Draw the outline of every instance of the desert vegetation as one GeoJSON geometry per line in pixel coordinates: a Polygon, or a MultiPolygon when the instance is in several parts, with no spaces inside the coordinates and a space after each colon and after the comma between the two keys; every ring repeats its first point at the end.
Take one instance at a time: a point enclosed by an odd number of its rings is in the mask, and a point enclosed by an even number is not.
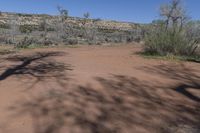
{"type": "Polygon", "coordinates": [[[97,44],[99,45],[109,43],[123,43],[140,42],[144,42],[144,54],[152,56],[163,56],[173,58],[178,58],[192,60],[199,60],[199,56],[200,28],[200,22],[192,20],[188,15],[186,10],[182,4],[182,0],[173,0],[167,4],[161,5],[159,14],[161,16],[159,20],[155,20],[148,24],[123,23],[112,21],[106,21],[99,19],[90,19],[91,14],[88,12],[83,13],[83,18],[77,18],[69,16],[69,11],[59,6],[57,8],[59,15],[55,16],[45,15],[23,14],[17,13],[15,14],[1,13],[0,32],[1,35],[0,40],[1,44],[10,45],[14,46],[16,48],[27,48],[52,46],[63,45],[90,44],[97,44]],[[4,19],[7,17],[9,19],[4,19]]]}
{"type": "Polygon", "coordinates": [[[99,19],[94,19],[92,12],[83,11],[81,14],[82,18],[74,17],[70,16],[70,11],[60,6],[57,6],[58,15],[11,13],[0,12],[0,133],[200,133],[200,21],[194,20],[188,16],[186,11],[180,0],[171,0],[171,2],[160,6],[159,18],[148,24],[121,22],[99,19]]]}
{"type": "Polygon", "coordinates": [[[189,20],[189,18],[187,15],[186,11],[182,5],[181,1],[179,0],[172,0],[171,3],[163,5],[160,8],[160,14],[163,19],[162,19],[158,21],[154,21],[154,25],[151,28],[146,34],[145,41],[145,53],[148,54],[152,55],[171,56],[179,56],[199,58],[200,55],[199,50],[199,39],[200,37],[198,31],[199,33],[199,25],[196,24],[189,20]]]}
{"type": "Polygon", "coordinates": [[[77,18],[69,16],[69,11],[59,6],[57,8],[59,15],[55,16],[45,15],[23,14],[15,13],[17,14],[2,13],[0,17],[1,20],[0,25],[0,31],[1,37],[0,42],[3,44],[12,45],[16,47],[22,48],[27,48],[31,45],[42,46],[53,46],[59,44],[69,45],[80,44],[93,44],[116,43],[124,43],[136,41],[142,38],[141,34],[141,30],[133,23],[123,23],[112,21],[106,21],[99,19],[90,19],[90,12],[83,13],[83,18],[77,18]]]}

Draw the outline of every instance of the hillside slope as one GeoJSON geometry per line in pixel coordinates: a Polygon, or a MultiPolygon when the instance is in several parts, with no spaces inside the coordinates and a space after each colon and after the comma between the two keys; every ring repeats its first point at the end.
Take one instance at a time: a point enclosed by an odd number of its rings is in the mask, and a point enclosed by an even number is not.
{"type": "Polygon", "coordinates": [[[23,40],[27,43],[43,44],[46,43],[50,44],[57,43],[73,44],[82,43],[88,43],[92,44],[112,42],[131,42],[136,40],[140,40],[142,33],[142,25],[133,23],[120,22],[114,21],[109,21],[98,19],[88,19],[73,17],[68,17],[63,20],[61,16],[40,15],[30,14],[8,13],[0,13],[0,32],[1,36],[0,41],[2,43],[11,44],[15,44],[24,43],[23,40]],[[27,41],[31,39],[31,42],[27,41]]]}

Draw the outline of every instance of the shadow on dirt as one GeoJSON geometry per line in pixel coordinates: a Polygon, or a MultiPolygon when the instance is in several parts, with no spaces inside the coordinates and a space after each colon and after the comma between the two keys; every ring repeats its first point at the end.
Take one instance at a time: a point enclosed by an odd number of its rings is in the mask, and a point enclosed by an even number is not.
{"type": "Polygon", "coordinates": [[[167,77],[171,79],[177,80],[181,83],[178,85],[169,87],[171,88],[177,92],[182,94],[192,100],[198,102],[200,102],[200,95],[199,97],[194,95],[195,94],[190,93],[189,89],[194,89],[198,91],[200,91],[200,72],[192,69],[190,68],[189,70],[184,64],[180,64],[176,65],[175,64],[171,65],[161,65],[150,67],[143,67],[142,70],[149,73],[154,73],[159,74],[165,77],[167,77]]]}
{"type": "Polygon", "coordinates": [[[196,63],[200,63],[200,60],[190,59],[187,60],[187,61],[196,63]]]}
{"type": "Polygon", "coordinates": [[[66,53],[58,52],[46,52],[40,53],[42,52],[38,52],[31,55],[17,55],[6,58],[6,60],[15,64],[17,64],[10,67],[3,71],[0,75],[0,81],[7,79],[9,77],[13,76],[17,76],[17,78],[21,77],[22,78],[30,79],[35,78],[36,80],[35,84],[40,81],[44,81],[42,80],[53,78],[57,80],[61,80],[61,78],[67,80],[67,78],[64,72],[66,71],[70,71],[72,70],[71,65],[58,62],[50,57],[62,56],[66,53]]]}
{"type": "Polygon", "coordinates": [[[16,106],[10,107],[10,110],[14,112],[19,116],[27,114],[31,115],[33,121],[34,133],[58,133],[62,132],[79,133],[115,133],[147,132],[173,132],[169,127],[177,127],[181,124],[185,124],[193,126],[199,126],[200,118],[200,113],[199,106],[195,105],[186,105],[181,99],[177,99],[173,90],[161,88],[153,83],[149,83],[146,81],[141,81],[135,78],[121,75],[113,75],[110,80],[100,77],[94,79],[101,84],[102,88],[94,88],[90,85],[73,87],[60,90],[51,90],[46,93],[35,96],[30,96],[30,100],[24,100],[15,104],[16,106]]]}

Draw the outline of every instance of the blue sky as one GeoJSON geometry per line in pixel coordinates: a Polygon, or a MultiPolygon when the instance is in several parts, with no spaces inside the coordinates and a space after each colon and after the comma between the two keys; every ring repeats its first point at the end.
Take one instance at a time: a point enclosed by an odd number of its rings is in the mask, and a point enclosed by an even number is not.
{"type": "MultiPolygon", "coordinates": [[[[46,14],[50,14],[54,15],[58,14],[56,7],[58,5],[59,5],[69,10],[69,15],[71,16],[75,16],[79,17],[83,16],[83,13],[88,12],[90,12],[92,18],[97,18],[114,20],[132,22],[144,23],[148,23],[152,21],[154,19],[158,19],[159,17],[158,13],[159,7],[160,4],[169,2],[169,0],[0,0],[0,10],[3,11],[9,12],[32,13],[40,14],[41,13],[46,14]]],[[[197,20],[198,18],[200,21],[200,0],[183,0],[183,2],[188,11],[188,13],[192,18],[197,20]]]]}

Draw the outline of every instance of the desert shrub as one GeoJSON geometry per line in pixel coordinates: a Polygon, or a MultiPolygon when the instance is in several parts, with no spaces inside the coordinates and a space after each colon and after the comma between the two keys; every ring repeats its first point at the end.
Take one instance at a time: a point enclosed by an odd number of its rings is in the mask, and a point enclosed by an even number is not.
{"type": "Polygon", "coordinates": [[[13,39],[7,38],[5,42],[7,44],[14,44],[13,39]]]}
{"type": "Polygon", "coordinates": [[[198,55],[197,50],[198,46],[198,42],[194,35],[193,33],[192,35],[191,28],[186,26],[188,25],[186,14],[185,16],[185,12],[179,0],[172,0],[171,4],[166,5],[161,7],[161,14],[165,19],[156,23],[154,21],[154,26],[150,27],[153,28],[146,34],[145,39],[145,53],[153,55],[160,55],[164,56],[168,55],[187,56],[194,56],[198,55]]]}
{"type": "Polygon", "coordinates": [[[34,15],[30,14],[26,14],[18,13],[16,14],[20,17],[32,17],[34,15]]]}
{"type": "Polygon", "coordinates": [[[103,21],[99,18],[95,19],[92,21],[95,22],[103,21]]]}
{"type": "Polygon", "coordinates": [[[199,43],[200,41],[200,21],[191,21],[189,22],[187,27],[189,27],[190,31],[189,31],[198,41],[199,43]]]}
{"type": "Polygon", "coordinates": [[[145,52],[152,55],[161,55],[163,56],[171,54],[172,55],[177,55],[192,56],[196,54],[196,50],[198,46],[197,44],[197,40],[192,37],[189,37],[187,33],[185,31],[179,32],[174,32],[172,29],[168,30],[160,29],[156,29],[158,30],[154,30],[146,36],[145,41],[145,52]]]}
{"type": "Polygon", "coordinates": [[[46,21],[44,19],[42,23],[41,22],[38,28],[39,31],[45,31],[46,29],[46,21]]]}
{"type": "Polygon", "coordinates": [[[1,23],[0,26],[0,28],[5,29],[10,29],[11,28],[9,24],[3,23],[1,23]]]}
{"type": "Polygon", "coordinates": [[[36,44],[37,44],[37,40],[34,39],[26,36],[27,37],[25,37],[21,40],[19,41],[15,47],[18,48],[28,48],[31,46],[29,45],[36,44]]]}
{"type": "Polygon", "coordinates": [[[117,32],[117,30],[113,29],[108,29],[98,28],[98,30],[97,28],[98,32],[107,33],[105,34],[117,32]]]}
{"type": "Polygon", "coordinates": [[[23,33],[30,33],[35,30],[37,29],[37,27],[33,25],[20,25],[19,28],[20,32],[23,33]]]}
{"type": "Polygon", "coordinates": [[[1,44],[2,42],[6,42],[7,38],[4,36],[0,36],[0,40],[1,44]]]}
{"type": "Polygon", "coordinates": [[[129,38],[128,37],[127,42],[133,42],[133,41],[138,43],[141,42],[142,38],[140,37],[135,37],[137,38],[132,39],[134,38],[129,38]]]}
{"type": "Polygon", "coordinates": [[[56,29],[52,27],[48,27],[46,30],[47,30],[47,32],[57,31],[56,30],[56,29]]]}
{"type": "Polygon", "coordinates": [[[50,26],[46,21],[46,18],[43,18],[43,19],[39,26],[37,27],[34,28],[36,29],[37,28],[38,31],[42,31],[47,32],[56,31],[56,29],[55,28],[50,26]]]}
{"type": "Polygon", "coordinates": [[[45,46],[49,46],[53,44],[54,43],[50,40],[46,39],[46,40],[43,41],[45,42],[41,43],[45,46]]]}
{"type": "Polygon", "coordinates": [[[66,44],[64,45],[73,45],[78,44],[78,39],[74,38],[75,39],[67,38],[66,39],[65,38],[63,42],[66,44]]]}

